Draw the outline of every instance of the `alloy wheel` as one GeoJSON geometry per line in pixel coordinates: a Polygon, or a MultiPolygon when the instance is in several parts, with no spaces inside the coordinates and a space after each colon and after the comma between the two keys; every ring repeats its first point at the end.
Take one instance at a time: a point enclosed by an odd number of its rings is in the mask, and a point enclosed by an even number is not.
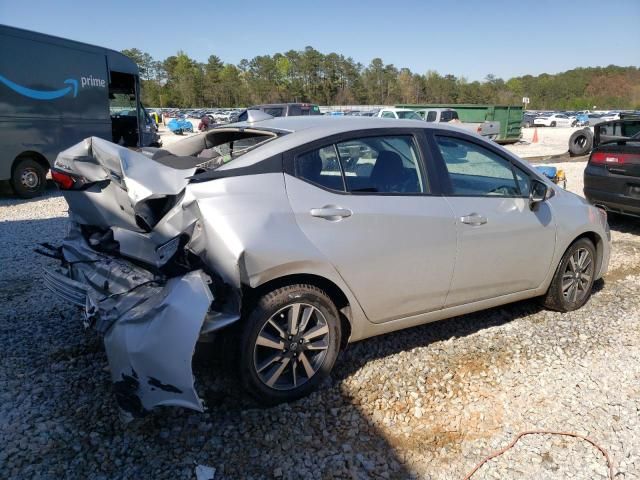
{"type": "Polygon", "coordinates": [[[293,303],[282,308],[269,318],[262,327],[255,341],[253,357],[255,370],[260,381],[269,387],[278,390],[292,390],[304,384],[318,372],[324,362],[329,346],[329,328],[326,318],[318,308],[312,305],[304,303],[293,303]]]}
{"type": "Polygon", "coordinates": [[[578,248],[570,257],[562,278],[562,290],[565,300],[574,303],[582,300],[589,293],[588,289],[590,289],[594,271],[594,263],[591,253],[585,248],[578,248]]]}

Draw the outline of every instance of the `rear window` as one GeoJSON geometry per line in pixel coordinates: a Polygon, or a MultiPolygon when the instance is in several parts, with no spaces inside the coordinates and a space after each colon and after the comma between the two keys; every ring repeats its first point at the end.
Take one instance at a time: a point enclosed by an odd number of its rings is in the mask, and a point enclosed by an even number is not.
{"type": "Polygon", "coordinates": [[[283,116],[284,111],[284,107],[266,107],[262,110],[266,113],[274,117],[278,117],[283,116]]]}
{"type": "Polygon", "coordinates": [[[318,105],[304,104],[302,105],[289,105],[289,109],[288,114],[290,116],[300,116],[319,115],[321,114],[318,105]]]}
{"type": "Polygon", "coordinates": [[[458,119],[458,115],[456,111],[443,111],[441,114],[441,122],[448,122],[452,120],[456,120],[458,119]]]}
{"type": "Polygon", "coordinates": [[[412,111],[396,111],[398,118],[403,119],[423,120],[422,119],[416,112],[412,111]]]}
{"type": "Polygon", "coordinates": [[[222,128],[211,130],[205,134],[192,136],[171,145],[160,151],[180,157],[195,157],[202,160],[196,164],[200,170],[214,170],[240,157],[246,153],[276,138],[283,134],[259,130],[222,128]]]}

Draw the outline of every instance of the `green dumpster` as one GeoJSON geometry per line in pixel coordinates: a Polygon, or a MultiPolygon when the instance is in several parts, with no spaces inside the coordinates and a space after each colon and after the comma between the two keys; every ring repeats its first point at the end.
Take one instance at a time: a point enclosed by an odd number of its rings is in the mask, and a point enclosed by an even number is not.
{"type": "Polygon", "coordinates": [[[432,104],[410,105],[395,105],[399,108],[421,109],[424,108],[448,108],[455,109],[458,113],[459,119],[463,122],[473,122],[496,121],[500,122],[500,135],[496,142],[501,143],[514,143],[521,139],[521,124],[523,117],[523,107],[516,105],[499,105],[451,104],[432,104]]]}

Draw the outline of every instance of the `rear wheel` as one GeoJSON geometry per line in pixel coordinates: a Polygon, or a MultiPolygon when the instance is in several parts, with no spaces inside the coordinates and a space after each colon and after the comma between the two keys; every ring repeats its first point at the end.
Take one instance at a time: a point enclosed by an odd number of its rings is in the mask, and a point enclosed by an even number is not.
{"type": "Polygon", "coordinates": [[[572,244],[565,253],[555,273],[551,284],[543,299],[544,306],[550,309],[563,312],[575,310],[584,305],[591,295],[595,274],[596,249],[592,242],[585,238],[581,238],[572,244]]]}
{"type": "Polygon", "coordinates": [[[330,372],[338,355],[341,335],[339,313],[327,294],[313,285],[298,284],[276,289],[262,297],[251,314],[242,332],[240,359],[240,374],[245,388],[262,403],[273,404],[294,400],[312,392],[330,372]]]}
{"type": "Polygon", "coordinates": [[[23,198],[33,198],[43,193],[46,186],[46,169],[39,163],[31,158],[23,158],[17,162],[13,170],[11,181],[12,188],[17,195],[23,198]]]}

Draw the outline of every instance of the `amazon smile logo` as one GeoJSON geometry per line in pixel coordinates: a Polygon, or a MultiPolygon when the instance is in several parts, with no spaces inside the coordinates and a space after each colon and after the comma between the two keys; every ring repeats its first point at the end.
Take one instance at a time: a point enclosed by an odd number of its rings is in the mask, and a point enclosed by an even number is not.
{"type": "MultiPolygon", "coordinates": [[[[77,97],[79,84],[78,80],[72,78],[64,80],[63,83],[68,86],[57,90],[36,90],[18,84],[1,75],[0,76],[0,82],[4,84],[17,93],[26,97],[38,100],[52,100],[66,96],[68,94],[72,94],[73,98],[77,97]]],[[[95,87],[106,88],[106,81],[97,77],[89,76],[88,77],[82,76],[80,82],[82,88],[91,87],[95,87]]]]}

